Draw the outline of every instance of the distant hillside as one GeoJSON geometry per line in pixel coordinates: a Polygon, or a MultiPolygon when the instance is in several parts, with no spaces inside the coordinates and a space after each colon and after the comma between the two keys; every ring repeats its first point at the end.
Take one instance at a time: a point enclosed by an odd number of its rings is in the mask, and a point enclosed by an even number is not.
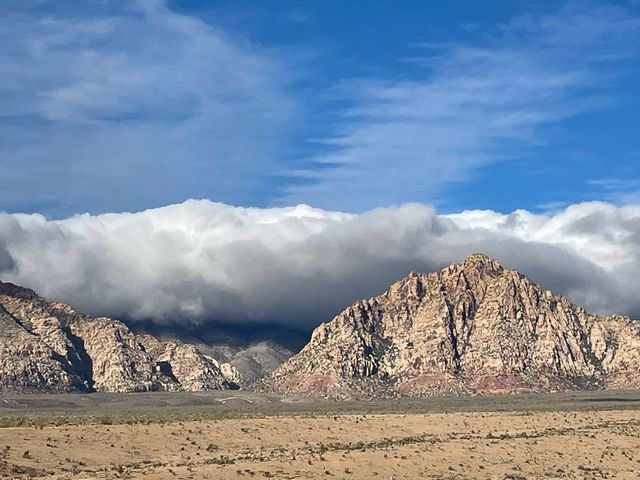
{"type": "Polygon", "coordinates": [[[297,352],[301,350],[309,339],[311,333],[289,328],[279,324],[250,322],[245,323],[207,322],[200,325],[177,323],[127,322],[134,333],[149,333],[163,340],[176,340],[195,345],[200,351],[234,367],[240,374],[244,385],[248,385],[271,373],[297,352]]]}

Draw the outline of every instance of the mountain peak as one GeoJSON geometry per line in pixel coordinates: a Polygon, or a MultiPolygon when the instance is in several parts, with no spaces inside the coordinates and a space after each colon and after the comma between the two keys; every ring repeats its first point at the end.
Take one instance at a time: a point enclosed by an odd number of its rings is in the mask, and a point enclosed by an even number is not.
{"type": "Polygon", "coordinates": [[[640,324],[618,316],[607,317],[592,315],[569,302],[558,302],[556,297],[521,275],[506,275],[505,269],[494,259],[482,253],[474,253],[461,262],[445,268],[439,273],[420,275],[413,273],[393,284],[385,294],[357,303],[317,329],[308,345],[267,378],[273,391],[331,398],[478,393],[509,393],[604,388],[638,388],[640,381],[640,324]]]}
{"type": "Polygon", "coordinates": [[[481,252],[477,252],[470,255],[457,265],[465,269],[470,269],[479,270],[492,273],[502,273],[504,270],[503,266],[495,259],[481,252]]]}
{"type": "MultiPolygon", "coordinates": [[[[450,265],[441,270],[441,275],[445,278],[458,278],[461,274],[474,285],[485,284],[493,278],[500,276],[504,271],[503,266],[496,260],[483,253],[473,253],[461,262],[450,265]]],[[[423,293],[422,282],[428,282],[427,274],[412,270],[404,277],[395,282],[390,286],[388,291],[392,296],[402,292],[411,294],[418,297],[423,293]]]]}

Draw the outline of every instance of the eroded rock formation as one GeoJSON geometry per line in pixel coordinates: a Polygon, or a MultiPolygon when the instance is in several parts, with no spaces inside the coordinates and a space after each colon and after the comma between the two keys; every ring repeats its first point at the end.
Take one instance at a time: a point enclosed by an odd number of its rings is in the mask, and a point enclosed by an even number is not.
{"type": "Polygon", "coordinates": [[[202,353],[194,346],[177,342],[161,342],[149,335],[135,336],[124,323],[108,318],[93,318],[76,312],[68,305],[47,300],[28,289],[0,282],[0,390],[68,392],[73,391],[95,391],[128,392],[163,390],[176,391],[180,390],[191,391],[236,388],[237,372],[229,365],[219,365],[216,360],[202,353]]]}
{"type": "Polygon", "coordinates": [[[392,285],[384,294],[355,303],[330,321],[316,328],[310,341],[301,352],[287,361],[265,381],[266,388],[281,394],[295,394],[334,398],[410,395],[437,395],[447,393],[506,393],[601,388],[610,389],[640,387],[640,323],[619,315],[605,316],[592,315],[563,297],[554,295],[515,271],[505,269],[493,259],[481,254],[474,254],[461,263],[450,266],[437,273],[423,274],[413,273],[392,285]]]}

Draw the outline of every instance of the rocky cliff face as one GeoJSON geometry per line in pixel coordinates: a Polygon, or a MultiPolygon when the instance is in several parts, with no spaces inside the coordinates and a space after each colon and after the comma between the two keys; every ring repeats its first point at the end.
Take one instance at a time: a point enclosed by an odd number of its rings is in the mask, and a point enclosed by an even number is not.
{"type": "Polygon", "coordinates": [[[214,359],[199,352],[194,346],[175,342],[161,342],[151,336],[135,336],[124,323],[108,318],[93,318],[75,312],[70,306],[46,300],[31,290],[0,282],[0,390],[69,392],[67,391],[96,391],[129,392],[163,390],[175,391],[182,390],[190,391],[234,388],[237,372],[228,365],[220,365],[214,359]]]}
{"type": "Polygon", "coordinates": [[[640,323],[621,316],[597,316],[542,288],[517,272],[505,269],[495,261],[482,254],[474,254],[463,262],[426,275],[414,273],[395,283],[382,295],[355,303],[331,321],[316,328],[308,345],[273,373],[265,382],[267,388],[281,394],[296,394],[334,398],[410,395],[435,395],[447,393],[506,393],[597,388],[610,389],[640,387],[640,323]]]}
{"type": "Polygon", "coordinates": [[[275,323],[255,323],[250,322],[230,323],[208,321],[204,326],[186,324],[143,322],[134,323],[129,325],[135,333],[152,335],[160,340],[168,342],[176,340],[196,346],[199,351],[222,362],[221,368],[230,370],[230,378],[244,387],[251,388],[252,384],[270,374],[303,347],[308,342],[308,333],[275,323]]]}

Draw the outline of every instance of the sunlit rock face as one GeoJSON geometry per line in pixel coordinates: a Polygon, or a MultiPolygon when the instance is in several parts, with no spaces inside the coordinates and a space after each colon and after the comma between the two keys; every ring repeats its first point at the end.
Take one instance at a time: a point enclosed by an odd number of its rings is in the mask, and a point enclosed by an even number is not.
{"type": "Polygon", "coordinates": [[[31,290],[0,281],[0,390],[65,392],[80,391],[134,392],[162,390],[175,391],[192,391],[235,388],[238,374],[233,368],[221,367],[216,360],[202,353],[194,346],[177,342],[161,342],[149,335],[135,336],[124,323],[108,318],[93,318],[76,312],[69,305],[48,301],[31,290]]]}
{"type": "Polygon", "coordinates": [[[619,315],[603,316],[594,315],[541,287],[516,271],[504,269],[499,263],[483,254],[474,254],[461,263],[452,265],[436,273],[423,274],[413,273],[392,285],[384,294],[355,303],[330,321],[316,328],[310,341],[300,353],[289,360],[265,381],[265,388],[278,393],[337,398],[410,395],[423,396],[447,394],[492,394],[580,389],[612,389],[640,387],[640,323],[619,315]]]}

